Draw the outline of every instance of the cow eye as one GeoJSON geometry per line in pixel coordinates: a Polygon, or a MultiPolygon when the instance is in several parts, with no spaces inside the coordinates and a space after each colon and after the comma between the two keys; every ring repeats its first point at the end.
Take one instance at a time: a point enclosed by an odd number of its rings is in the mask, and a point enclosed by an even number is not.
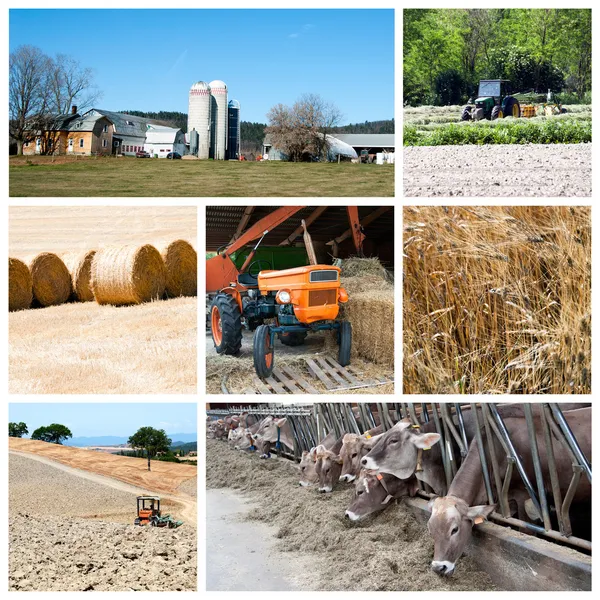
{"type": "Polygon", "coordinates": [[[357,453],[353,453],[352,456],[352,458],[355,458],[357,455],[357,453]]]}
{"type": "Polygon", "coordinates": [[[326,474],[330,472],[328,471],[331,469],[328,468],[324,470],[326,471],[325,472],[326,474]]]}
{"type": "Polygon", "coordinates": [[[304,471],[306,467],[304,465],[303,467],[302,465],[301,470],[304,471]]]}
{"type": "Polygon", "coordinates": [[[394,439],[390,440],[390,443],[397,443],[398,441],[397,439],[394,439]]]}
{"type": "Polygon", "coordinates": [[[360,489],[356,491],[357,495],[362,495],[364,493],[362,489],[360,489]]]}
{"type": "Polygon", "coordinates": [[[454,535],[458,533],[459,528],[456,526],[452,529],[451,534],[452,535],[454,535]]]}

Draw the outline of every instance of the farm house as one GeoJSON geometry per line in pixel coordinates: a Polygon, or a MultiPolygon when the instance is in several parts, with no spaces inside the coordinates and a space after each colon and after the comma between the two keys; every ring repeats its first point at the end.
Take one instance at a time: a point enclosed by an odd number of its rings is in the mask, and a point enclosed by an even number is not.
{"type": "Polygon", "coordinates": [[[341,393],[349,391],[391,393],[394,379],[394,208],[390,206],[331,207],[322,206],[267,207],[253,206],[208,206],[206,215],[207,347],[207,393],[341,393]]]}
{"type": "Polygon", "coordinates": [[[591,404],[587,403],[329,403],[211,403],[206,406],[207,448],[207,589],[307,591],[591,591],[591,404]],[[222,568],[224,558],[238,566],[234,572],[222,568]],[[252,577],[243,576],[251,568],[252,577]]]}

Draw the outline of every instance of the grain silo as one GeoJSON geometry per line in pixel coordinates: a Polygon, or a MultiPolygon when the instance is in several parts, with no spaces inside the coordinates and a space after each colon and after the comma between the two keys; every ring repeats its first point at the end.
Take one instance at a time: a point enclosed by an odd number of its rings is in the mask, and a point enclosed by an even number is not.
{"type": "Polygon", "coordinates": [[[209,87],[212,100],[211,104],[212,142],[213,145],[211,154],[214,159],[219,160],[224,160],[225,156],[227,141],[227,120],[228,116],[227,87],[223,81],[215,80],[209,83],[209,87]]]}
{"type": "Polygon", "coordinates": [[[240,103],[236,100],[231,100],[228,104],[228,130],[227,155],[227,159],[231,160],[235,160],[239,159],[240,153],[240,103]]]}
{"type": "Polygon", "coordinates": [[[211,109],[211,88],[206,82],[200,81],[192,86],[189,93],[188,128],[188,133],[191,137],[191,132],[195,129],[198,134],[198,145],[197,154],[198,158],[205,159],[209,159],[210,141],[211,109]]]}

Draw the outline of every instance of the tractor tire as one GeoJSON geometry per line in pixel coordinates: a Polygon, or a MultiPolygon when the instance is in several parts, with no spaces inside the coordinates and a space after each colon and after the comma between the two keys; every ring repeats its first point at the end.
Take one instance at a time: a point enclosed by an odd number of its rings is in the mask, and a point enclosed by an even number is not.
{"type": "Polygon", "coordinates": [[[504,116],[508,117],[519,118],[520,116],[520,107],[519,103],[517,99],[513,97],[509,97],[505,99],[504,112],[503,110],[504,116]]]}
{"type": "Polygon", "coordinates": [[[299,346],[303,344],[309,332],[291,332],[289,333],[279,333],[278,337],[282,344],[292,347],[299,346]]]}
{"type": "Polygon", "coordinates": [[[253,357],[255,370],[259,378],[265,379],[271,376],[274,366],[274,349],[271,345],[270,336],[271,333],[269,325],[261,325],[255,330],[253,341],[253,357]]]}
{"type": "Polygon", "coordinates": [[[566,114],[568,112],[567,109],[568,108],[562,107],[560,109],[560,114],[566,114]]]}
{"type": "Polygon", "coordinates": [[[215,349],[218,354],[233,355],[237,355],[240,351],[242,343],[242,327],[240,310],[234,298],[230,294],[222,293],[216,296],[211,306],[211,332],[215,349]]]}
{"type": "Polygon", "coordinates": [[[350,321],[341,321],[338,333],[338,342],[339,346],[338,357],[338,363],[343,367],[349,365],[350,363],[352,340],[352,329],[350,321]]]}
{"type": "Polygon", "coordinates": [[[492,121],[504,117],[503,111],[502,111],[501,107],[496,105],[497,106],[494,106],[491,112],[491,119],[492,121]]]}
{"type": "Polygon", "coordinates": [[[469,104],[463,108],[463,110],[461,116],[461,121],[468,121],[472,119],[471,112],[472,108],[469,104]]]}

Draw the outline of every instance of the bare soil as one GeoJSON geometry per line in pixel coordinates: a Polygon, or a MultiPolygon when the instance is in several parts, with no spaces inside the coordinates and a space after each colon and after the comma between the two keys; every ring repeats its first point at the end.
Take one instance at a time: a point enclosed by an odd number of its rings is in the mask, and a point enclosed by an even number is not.
{"type": "Polygon", "coordinates": [[[591,197],[592,144],[560,144],[542,145],[532,144],[528,145],[505,145],[404,147],[404,196],[411,197],[457,196],[462,197],[591,197]]]}
{"type": "MultiPolygon", "coordinates": [[[[284,459],[260,460],[257,455],[244,453],[230,449],[224,441],[207,439],[206,484],[208,488],[232,488],[238,490],[259,505],[244,518],[277,526],[276,537],[280,540],[276,547],[281,552],[297,552],[311,559],[311,570],[299,575],[302,590],[406,591],[410,590],[461,591],[484,591],[496,589],[487,574],[477,569],[469,556],[462,558],[454,578],[442,579],[429,570],[433,551],[433,543],[425,527],[401,504],[393,505],[380,515],[359,525],[351,524],[344,519],[344,512],[350,504],[354,488],[347,485],[339,487],[331,494],[318,494],[315,488],[299,487],[298,472],[294,464],[284,459]]],[[[207,557],[211,552],[211,539],[207,543],[207,557]]]]}

